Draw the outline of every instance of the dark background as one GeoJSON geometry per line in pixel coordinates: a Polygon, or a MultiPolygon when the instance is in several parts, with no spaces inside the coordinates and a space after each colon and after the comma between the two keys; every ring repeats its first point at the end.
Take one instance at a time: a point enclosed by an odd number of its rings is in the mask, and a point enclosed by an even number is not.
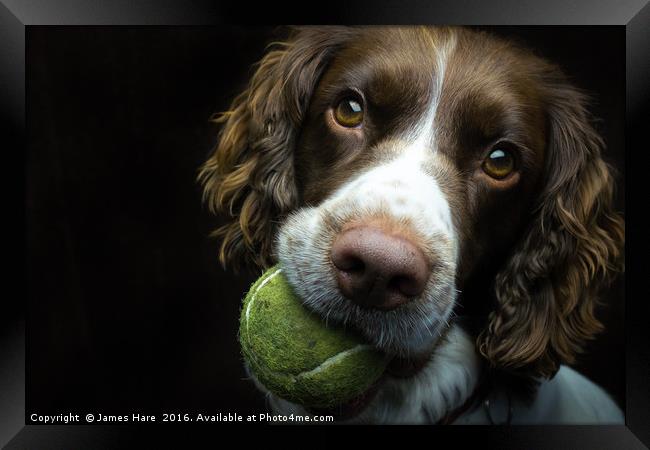
{"type": "MultiPolygon", "coordinates": [[[[27,412],[58,414],[67,410],[127,414],[135,412],[187,412],[191,411],[257,413],[265,408],[263,397],[244,376],[236,337],[240,299],[257,274],[223,272],[216,259],[218,244],[207,236],[219,222],[202,207],[196,173],[216,139],[217,128],[208,121],[212,113],[226,109],[232,98],[244,88],[253,64],[262,57],[266,43],[283,34],[272,27],[29,27],[27,31],[27,270],[29,307],[27,325],[27,412]]],[[[618,170],[618,209],[624,211],[624,162],[625,31],[623,27],[482,27],[519,40],[562,66],[575,82],[593,95],[597,127],[609,145],[605,156],[618,170]]],[[[608,329],[593,342],[576,367],[607,390],[624,407],[624,296],[622,279],[603,297],[607,306],[599,314],[608,329]]]]}

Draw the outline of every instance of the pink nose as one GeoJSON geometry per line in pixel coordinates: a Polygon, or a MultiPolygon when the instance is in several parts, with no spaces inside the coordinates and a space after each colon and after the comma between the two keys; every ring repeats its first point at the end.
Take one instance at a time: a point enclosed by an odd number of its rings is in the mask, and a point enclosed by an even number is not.
{"type": "Polygon", "coordinates": [[[336,271],[338,286],[343,295],[362,307],[389,310],[405,303],[423,292],[428,278],[428,265],[422,252],[410,241],[400,236],[388,234],[378,228],[366,226],[359,226],[345,231],[338,235],[333,244],[331,251],[331,259],[336,271]]]}

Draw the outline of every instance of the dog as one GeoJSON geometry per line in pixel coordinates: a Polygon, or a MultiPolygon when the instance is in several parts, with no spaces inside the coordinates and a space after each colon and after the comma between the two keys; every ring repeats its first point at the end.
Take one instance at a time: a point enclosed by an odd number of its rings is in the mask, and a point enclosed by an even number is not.
{"type": "Polygon", "coordinates": [[[344,423],[529,424],[623,423],[623,414],[605,391],[569,366],[602,326],[594,315],[599,290],[623,270],[624,221],[612,206],[614,182],[611,167],[600,157],[605,143],[591,125],[587,96],[570,84],[561,69],[519,45],[482,31],[458,27],[306,27],[292,28],[287,40],[270,45],[244,92],[234,99],[230,110],[214,119],[222,125],[216,147],[198,173],[206,202],[214,213],[226,213],[227,223],[215,232],[221,240],[220,259],[224,265],[266,268],[278,262],[305,306],[328,322],[342,324],[357,331],[369,344],[394,357],[381,380],[369,393],[333,411],[315,411],[272,395],[251,375],[277,413],[312,415],[331,413],[344,423]]]}

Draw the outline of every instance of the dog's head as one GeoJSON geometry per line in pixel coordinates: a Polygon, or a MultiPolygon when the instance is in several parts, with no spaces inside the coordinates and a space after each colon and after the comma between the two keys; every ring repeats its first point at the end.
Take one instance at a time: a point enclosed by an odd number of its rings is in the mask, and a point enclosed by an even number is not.
{"type": "Polygon", "coordinates": [[[478,311],[486,316],[477,338],[477,349],[494,368],[550,377],[561,363],[569,362],[600,326],[594,315],[597,289],[620,267],[623,238],[623,221],[612,209],[612,176],[601,156],[603,142],[589,123],[585,96],[569,84],[559,68],[510,43],[479,32],[453,28],[306,27],[295,30],[286,41],[275,45],[260,62],[246,91],[234,100],[232,108],[217,120],[224,124],[216,149],[199,174],[211,209],[228,214],[230,221],[220,229],[222,262],[268,266],[280,260],[291,283],[307,306],[330,321],[342,322],[359,330],[371,343],[392,354],[416,354],[432,348],[454,315],[478,311]]]}

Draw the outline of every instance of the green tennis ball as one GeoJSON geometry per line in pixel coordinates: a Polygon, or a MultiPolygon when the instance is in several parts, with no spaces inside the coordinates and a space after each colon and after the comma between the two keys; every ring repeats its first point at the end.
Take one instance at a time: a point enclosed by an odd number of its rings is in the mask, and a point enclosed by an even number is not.
{"type": "Polygon", "coordinates": [[[328,326],[316,315],[304,307],[285,278],[280,268],[276,266],[264,273],[252,286],[244,300],[241,314],[239,336],[243,355],[257,379],[269,390],[278,396],[292,402],[315,408],[331,408],[350,400],[365,392],[382,374],[389,360],[385,356],[342,329],[328,326]]]}

